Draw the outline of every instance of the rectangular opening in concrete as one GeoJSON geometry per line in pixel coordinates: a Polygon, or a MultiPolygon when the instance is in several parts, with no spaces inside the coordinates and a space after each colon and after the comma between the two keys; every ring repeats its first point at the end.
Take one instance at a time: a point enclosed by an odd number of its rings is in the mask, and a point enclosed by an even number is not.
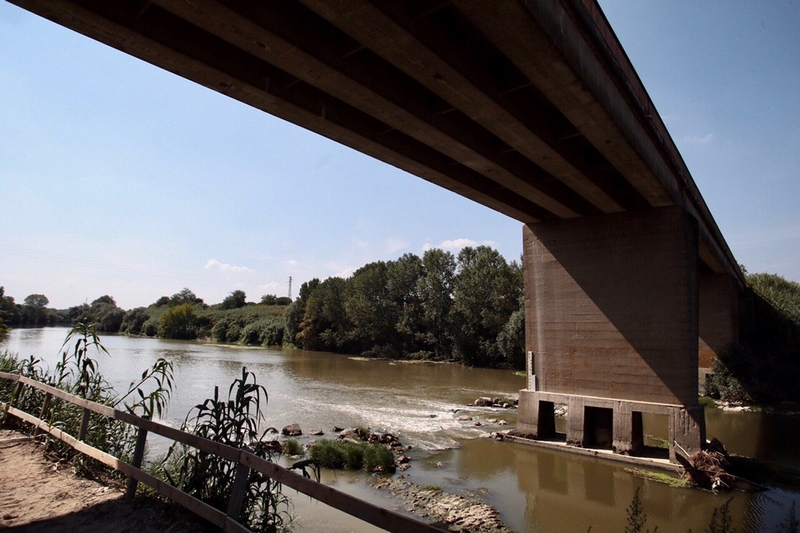
{"type": "Polygon", "coordinates": [[[538,438],[544,440],[554,440],[556,436],[555,403],[551,401],[539,401],[538,408],[538,438]]]}
{"type": "Polygon", "coordinates": [[[609,408],[592,407],[586,406],[584,413],[584,446],[589,448],[612,449],[613,439],[613,410],[609,408]]]}
{"type": "Polygon", "coordinates": [[[641,413],[642,421],[643,447],[640,455],[656,457],[669,457],[669,416],[665,414],[641,413]]]}

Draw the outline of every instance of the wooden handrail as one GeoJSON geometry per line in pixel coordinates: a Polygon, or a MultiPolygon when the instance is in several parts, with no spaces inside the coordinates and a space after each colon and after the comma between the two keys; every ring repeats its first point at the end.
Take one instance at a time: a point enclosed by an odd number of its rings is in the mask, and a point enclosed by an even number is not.
{"type": "MultiPolygon", "coordinates": [[[[279,483],[389,532],[428,533],[445,531],[439,528],[416,519],[375,505],[333,488],[312,480],[256,455],[249,451],[223,444],[167,426],[109,406],[83,399],[51,386],[29,378],[15,374],[0,372],[0,378],[41,390],[49,397],[56,397],[95,413],[133,425],[143,432],[153,433],[223,458],[243,467],[258,471],[279,483]]],[[[11,405],[0,402],[7,415],[12,415],[61,440],[76,450],[122,473],[132,479],[146,484],[174,502],[186,508],[227,532],[242,533],[250,531],[227,513],[217,509],[136,467],[98,449],[34,416],[11,405]]]]}

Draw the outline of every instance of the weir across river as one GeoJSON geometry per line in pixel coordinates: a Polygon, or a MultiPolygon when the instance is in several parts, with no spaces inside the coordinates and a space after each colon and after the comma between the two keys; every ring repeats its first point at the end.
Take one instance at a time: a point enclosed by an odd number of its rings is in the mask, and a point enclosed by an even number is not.
{"type": "Polygon", "coordinates": [[[512,217],[523,224],[528,382],[520,397],[519,431],[535,438],[552,438],[554,404],[569,404],[568,445],[611,448],[620,453],[635,454],[640,448],[643,413],[665,413],[669,418],[671,453],[675,442],[691,453],[704,442],[704,415],[698,403],[698,368],[738,340],[744,278],[690,173],[609,24],[594,0],[395,1],[391,0],[9,0],[15,4],[129,54],[370,155],[512,217]]]}

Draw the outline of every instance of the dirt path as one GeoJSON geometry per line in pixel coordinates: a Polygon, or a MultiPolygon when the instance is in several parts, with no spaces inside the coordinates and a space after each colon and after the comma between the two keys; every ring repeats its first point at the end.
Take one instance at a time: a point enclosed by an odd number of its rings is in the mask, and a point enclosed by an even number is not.
{"type": "Polygon", "coordinates": [[[44,532],[63,531],[93,533],[106,532],[159,532],[186,533],[203,529],[205,525],[184,511],[149,498],[139,498],[132,504],[125,503],[120,487],[107,486],[73,475],[69,466],[59,465],[46,461],[40,446],[30,441],[20,442],[21,434],[0,429],[0,529],[12,532],[44,532]]]}

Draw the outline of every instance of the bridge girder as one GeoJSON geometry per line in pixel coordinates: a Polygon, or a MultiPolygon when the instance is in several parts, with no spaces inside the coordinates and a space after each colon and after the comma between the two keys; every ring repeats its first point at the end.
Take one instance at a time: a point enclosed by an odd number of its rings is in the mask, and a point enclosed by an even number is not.
{"type": "Polygon", "coordinates": [[[593,0],[489,1],[451,0],[115,0],[9,0],[19,6],[143,60],[384,161],[527,224],[680,204],[700,222],[700,258],[715,272],[727,272],[743,283],[742,274],[668,133],[605,18],[593,0]]]}

